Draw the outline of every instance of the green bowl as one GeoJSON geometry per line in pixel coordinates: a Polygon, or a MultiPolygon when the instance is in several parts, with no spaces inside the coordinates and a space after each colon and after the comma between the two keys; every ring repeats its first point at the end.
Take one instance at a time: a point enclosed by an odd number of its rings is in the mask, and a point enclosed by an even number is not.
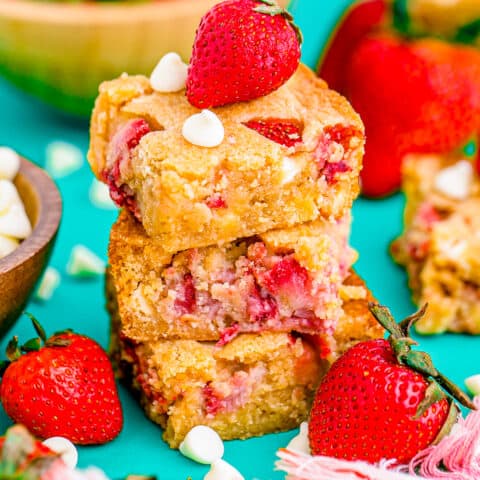
{"type": "Polygon", "coordinates": [[[185,60],[189,59],[195,31],[201,17],[216,1],[212,0],[161,0],[146,2],[86,2],[82,3],[46,2],[27,0],[3,0],[0,4],[0,73],[20,88],[67,112],[82,116],[89,116],[98,90],[98,85],[104,80],[113,78],[124,72],[131,74],[143,73],[148,75],[162,56],[169,51],[177,51],[185,60]]]}

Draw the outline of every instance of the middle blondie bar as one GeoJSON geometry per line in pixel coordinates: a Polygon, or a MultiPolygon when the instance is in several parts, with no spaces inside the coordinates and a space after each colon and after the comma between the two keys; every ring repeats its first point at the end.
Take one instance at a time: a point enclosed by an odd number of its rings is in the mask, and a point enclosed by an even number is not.
{"type": "Polygon", "coordinates": [[[111,231],[109,258],[113,283],[116,290],[122,334],[137,342],[153,341],[162,338],[178,338],[227,343],[239,333],[268,331],[281,332],[295,331],[305,333],[331,335],[341,314],[340,287],[356,257],[356,252],[348,246],[350,215],[336,221],[319,220],[285,229],[275,230],[222,245],[191,249],[172,254],[165,252],[160,242],[147,236],[142,226],[127,211],[123,211],[111,231]]]}

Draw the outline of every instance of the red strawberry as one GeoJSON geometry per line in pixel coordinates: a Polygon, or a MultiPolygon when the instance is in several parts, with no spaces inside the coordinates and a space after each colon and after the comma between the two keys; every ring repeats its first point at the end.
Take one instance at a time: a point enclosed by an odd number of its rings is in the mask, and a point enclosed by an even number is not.
{"type": "Polygon", "coordinates": [[[407,42],[391,35],[381,34],[371,36],[362,40],[353,53],[346,77],[347,96],[365,123],[367,140],[362,179],[363,193],[368,196],[378,196],[390,193],[400,186],[400,167],[403,156],[408,153],[446,153],[463,145],[479,127],[480,119],[480,51],[466,46],[451,45],[438,40],[424,39],[407,42]]]}
{"type": "Polygon", "coordinates": [[[364,36],[383,23],[385,19],[388,9],[386,0],[364,0],[355,3],[347,10],[339,22],[330,39],[327,43],[327,47],[323,56],[320,60],[318,67],[318,75],[329,84],[329,87],[343,93],[345,89],[345,70],[349,62],[350,57],[356,46],[364,36]]]}
{"type": "Polygon", "coordinates": [[[7,346],[7,356],[11,362],[4,362],[4,370],[0,388],[0,397],[7,415],[16,422],[25,425],[31,432],[40,437],[63,436],[78,444],[98,444],[108,442],[118,435],[122,427],[122,413],[111,364],[104,350],[90,338],[68,331],[57,333],[48,339],[40,325],[32,318],[36,330],[40,338],[31,340],[19,348],[17,336],[7,346]],[[27,352],[22,356],[20,351],[27,352]]]}
{"type": "Polygon", "coordinates": [[[296,310],[300,309],[308,311],[313,314],[312,310],[314,306],[314,299],[311,294],[312,289],[310,277],[307,270],[292,256],[288,256],[278,262],[269,270],[261,276],[261,282],[263,287],[282,302],[289,306],[294,314],[296,310]]]}
{"type": "Polygon", "coordinates": [[[388,309],[378,305],[370,304],[370,308],[375,317],[391,334],[388,340],[381,339],[362,342],[351,348],[332,365],[317,390],[309,420],[309,439],[312,453],[350,460],[362,460],[375,463],[383,459],[394,459],[400,463],[408,462],[416,453],[430,445],[441,435],[446,434],[457,419],[458,409],[453,401],[441,390],[440,385],[468,408],[475,408],[470,399],[435,369],[427,353],[410,349],[416,343],[409,335],[410,326],[423,315],[424,309],[396,325],[388,309]]]}
{"type": "Polygon", "coordinates": [[[217,4],[204,15],[197,30],[188,72],[186,87],[187,98],[191,104],[199,108],[206,108],[254,99],[268,94],[277,89],[293,75],[299,64],[301,36],[288,12],[281,8],[272,0],[227,0],[217,4]]]}
{"type": "Polygon", "coordinates": [[[251,120],[245,123],[244,125],[256,131],[270,140],[288,147],[292,147],[301,142],[302,140],[302,130],[298,122],[289,120],[275,119],[268,119],[264,120],[251,120]]]}
{"type": "Polygon", "coordinates": [[[125,184],[122,184],[120,180],[120,169],[129,161],[131,152],[139,143],[142,137],[151,131],[149,124],[143,118],[135,118],[124,124],[114,135],[111,141],[107,156],[109,167],[102,172],[102,180],[108,185],[111,197],[113,201],[117,206],[126,208],[139,219],[139,214],[135,197],[125,184]]]}

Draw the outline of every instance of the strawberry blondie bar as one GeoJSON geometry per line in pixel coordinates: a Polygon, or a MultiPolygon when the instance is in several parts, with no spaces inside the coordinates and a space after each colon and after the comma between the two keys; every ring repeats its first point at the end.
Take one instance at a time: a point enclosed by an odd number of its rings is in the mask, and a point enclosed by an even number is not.
{"type": "Polygon", "coordinates": [[[160,93],[153,90],[148,78],[141,76],[125,76],[102,84],[92,116],[90,134],[89,162],[96,176],[109,185],[112,198],[118,205],[127,208],[142,223],[148,235],[157,239],[165,251],[172,253],[191,248],[218,244],[316,219],[320,216],[327,218],[341,218],[348,212],[359,190],[358,179],[364,147],[364,132],[361,120],[344,98],[332,90],[303,64],[288,82],[269,95],[249,101],[212,109],[224,127],[224,140],[216,147],[201,147],[190,143],[182,134],[182,127],[187,119],[200,111],[188,103],[184,91],[173,93],[160,93]]]}
{"type": "MultiPolygon", "coordinates": [[[[325,357],[322,345],[315,336],[290,333],[262,332],[258,334],[242,333],[222,347],[216,343],[182,339],[172,340],[160,339],[137,343],[123,334],[116,299],[116,293],[111,276],[107,276],[108,308],[112,318],[112,354],[120,377],[136,392],[147,415],[164,429],[164,438],[172,448],[177,448],[190,429],[198,424],[212,426],[223,439],[245,438],[294,428],[307,419],[316,386],[336,355],[325,357]]],[[[368,311],[367,303],[372,297],[361,280],[353,273],[345,282],[345,300],[338,330],[333,333],[340,353],[358,340],[381,337],[384,332],[368,311]]]]}
{"type": "Polygon", "coordinates": [[[405,228],[403,233],[391,246],[392,257],[400,264],[406,267],[414,301],[419,304],[428,303],[427,313],[415,326],[420,333],[439,333],[447,331],[480,334],[480,181],[474,170],[473,163],[458,156],[414,155],[405,158],[403,169],[403,187],[406,197],[404,220],[405,228]]]}
{"type": "Polygon", "coordinates": [[[109,259],[113,281],[117,294],[123,334],[133,340],[140,342],[151,341],[160,338],[178,338],[227,343],[239,333],[269,331],[331,334],[341,313],[340,287],[356,257],[356,252],[348,246],[350,216],[331,222],[321,219],[289,228],[270,231],[259,235],[243,238],[218,246],[195,248],[172,254],[166,252],[161,241],[147,237],[143,227],[124,209],[110,232],[109,259]]]}

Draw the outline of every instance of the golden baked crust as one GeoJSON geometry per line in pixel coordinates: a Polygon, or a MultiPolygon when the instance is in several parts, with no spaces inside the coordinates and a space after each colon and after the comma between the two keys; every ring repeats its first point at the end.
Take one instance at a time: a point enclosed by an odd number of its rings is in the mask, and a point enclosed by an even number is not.
{"type": "Polygon", "coordinates": [[[225,138],[220,146],[213,148],[198,147],[186,141],[181,134],[183,122],[198,110],[189,104],[183,92],[166,94],[153,92],[148,79],[142,76],[124,76],[102,84],[91,119],[89,161],[96,176],[102,180],[115,177],[116,186],[129,198],[130,209],[137,213],[149,235],[157,237],[167,252],[175,252],[189,248],[222,243],[243,237],[312,220],[319,216],[340,218],[346,214],[359,191],[358,178],[362,160],[364,141],[363,126],[358,116],[343,97],[331,90],[305,66],[301,65],[295,75],[281,88],[266,97],[213,109],[225,127],[225,138]],[[243,124],[254,119],[277,119],[292,120],[303,128],[301,143],[289,148],[270,140],[243,124]],[[118,146],[115,134],[128,122],[137,119],[147,120],[151,131],[141,138],[138,145],[126,152],[118,146]],[[292,161],[298,171],[290,180],[292,161]],[[220,206],[209,203],[212,198],[221,199],[220,206]],[[115,171],[120,156],[123,160],[115,171]],[[286,172],[285,157],[289,166],[286,172]]]}
{"type": "Polygon", "coordinates": [[[356,253],[348,245],[350,215],[339,221],[329,222],[322,219],[221,245],[191,249],[172,255],[164,251],[162,242],[147,236],[143,228],[125,209],[112,227],[109,248],[109,261],[118,299],[123,335],[140,343],[161,338],[177,338],[218,341],[243,332],[276,331],[332,334],[335,323],[341,315],[339,289],[356,257],[356,253]]]}
{"type": "MultiPolygon", "coordinates": [[[[397,262],[406,267],[414,300],[419,306],[428,303],[426,314],[415,326],[420,333],[464,332],[475,334],[480,334],[480,182],[477,176],[473,175],[469,193],[465,198],[457,199],[447,195],[436,187],[436,178],[440,171],[455,164],[459,160],[458,156],[417,155],[405,157],[403,169],[403,187],[406,197],[406,203],[404,215],[404,231],[400,237],[394,241],[391,247],[392,256],[397,262]]],[[[455,182],[450,177],[449,182],[455,182]]]]}
{"type": "Polygon", "coordinates": [[[371,296],[358,276],[352,273],[346,283],[344,313],[335,336],[338,343],[338,350],[326,360],[313,337],[279,333],[241,334],[222,347],[210,342],[201,342],[193,340],[160,340],[142,343],[132,342],[121,334],[115,291],[110,276],[107,276],[107,289],[108,307],[112,320],[112,339],[111,348],[118,373],[129,386],[139,394],[141,403],[148,417],[164,428],[164,438],[172,448],[177,448],[188,431],[195,425],[210,425],[225,439],[246,438],[291,429],[307,419],[316,386],[337,354],[358,341],[382,337],[383,331],[368,310],[367,301],[371,296]],[[350,293],[355,299],[347,298],[350,293]]]}

